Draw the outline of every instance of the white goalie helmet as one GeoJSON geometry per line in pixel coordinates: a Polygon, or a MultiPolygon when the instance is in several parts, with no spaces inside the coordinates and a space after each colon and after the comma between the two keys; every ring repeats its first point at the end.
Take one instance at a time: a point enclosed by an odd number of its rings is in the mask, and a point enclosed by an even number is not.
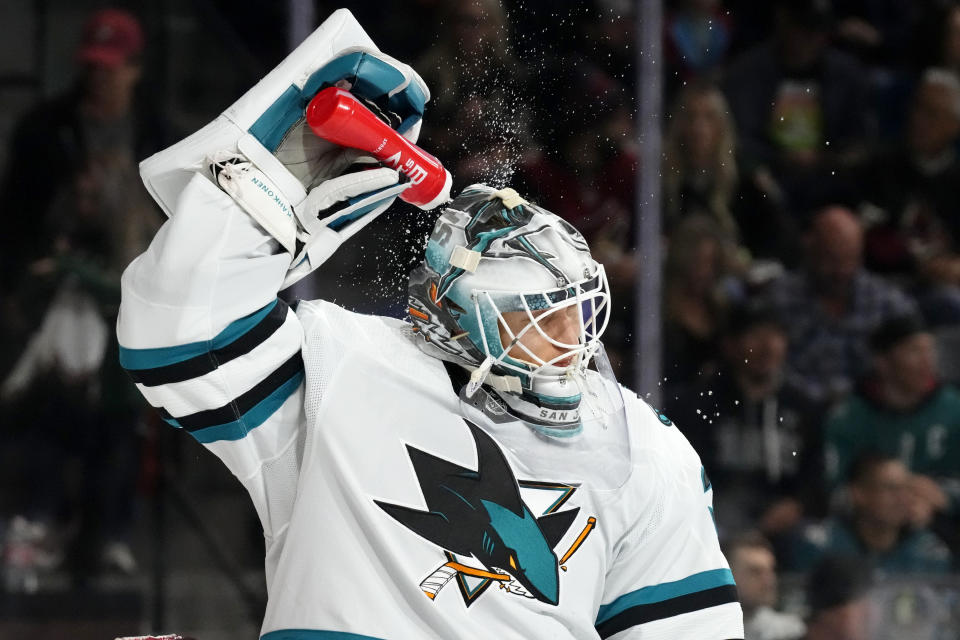
{"type": "Polygon", "coordinates": [[[513,189],[498,190],[478,183],[467,188],[445,208],[428,240],[423,264],[411,273],[409,289],[410,319],[425,341],[424,348],[433,355],[461,365],[473,372],[465,394],[470,398],[482,387],[506,404],[505,409],[543,433],[553,436],[575,435],[583,428],[583,395],[590,376],[601,369],[609,371],[600,340],[609,318],[610,298],[604,268],[593,259],[585,239],[572,225],[547,210],[523,200],[513,189]],[[541,348],[537,350],[528,347],[532,337],[535,333],[541,348]],[[508,322],[504,315],[513,312],[514,322],[508,322]]]}

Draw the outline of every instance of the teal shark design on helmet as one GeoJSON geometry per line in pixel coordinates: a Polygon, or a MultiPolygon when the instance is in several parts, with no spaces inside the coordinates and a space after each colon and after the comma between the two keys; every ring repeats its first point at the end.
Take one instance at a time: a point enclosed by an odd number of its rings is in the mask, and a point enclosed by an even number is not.
{"type": "Polygon", "coordinates": [[[574,382],[584,375],[608,319],[609,293],[603,268],[592,257],[585,239],[572,225],[552,213],[523,199],[513,189],[497,189],[480,184],[468,187],[445,208],[428,240],[423,263],[411,273],[408,290],[410,317],[428,353],[467,368],[474,373],[468,395],[484,382],[498,394],[517,417],[549,434],[559,436],[577,433],[579,422],[580,386],[574,382]],[[576,344],[553,343],[565,353],[547,362],[530,353],[524,360],[509,356],[510,346],[518,342],[523,331],[536,331],[549,338],[539,326],[540,318],[571,307],[578,309],[579,338],[576,344]],[[503,312],[525,311],[529,321],[526,329],[515,334],[508,332],[513,341],[505,347],[501,339],[501,327],[506,327],[503,312]]]}

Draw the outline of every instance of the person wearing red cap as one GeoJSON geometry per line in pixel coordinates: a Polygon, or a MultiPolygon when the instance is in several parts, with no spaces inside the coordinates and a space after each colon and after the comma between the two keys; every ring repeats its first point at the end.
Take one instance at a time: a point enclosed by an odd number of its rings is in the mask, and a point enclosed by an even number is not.
{"type": "Polygon", "coordinates": [[[84,30],[83,43],[78,53],[78,58],[83,62],[89,64],[97,64],[111,67],[136,60],[142,52],[144,43],[142,29],[136,18],[126,11],[114,9],[105,9],[92,14],[88,20],[84,30]]]}
{"type": "Polygon", "coordinates": [[[0,328],[8,338],[0,352],[2,371],[22,372],[22,376],[4,375],[4,397],[23,409],[22,425],[45,443],[38,449],[26,446],[30,469],[25,463],[21,485],[28,494],[18,512],[42,504],[30,517],[51,520],[66,501],[70,519],[80,522],[79,534],[71,545],[78,553],[68,554],[76,578],[85,578],[99,568],[99,553],[110,546],[115,549],[113,564],[129,571],[133,558],[117,543],[130,520],[137,453],[134,425],[141,406],[106,340],[96,341],[97,325],[105,332],[115,323],[122,267],[145,248],[161,220],[139,182],[136,160],[164,146],[167,139],[163,120],[152,111],[152,103],[139,99],[145,39],[139,20],[126,10],[103,9],[89,15],[76,53],[77,81],[70,90],[36,106],[15,125],[0,194],[0,213],[4,227],[0,248],[0,328]],[[84,469],[79,495],[54,473],[51,480],[38,477],[73,460],[84,469]],[[71,359],[57,350],[66,338],[76,354],[93,344],[95,354],[78,372],[63,364],[71,359]],[[88,325],[62,303],[69,298],[86,302],[88,325]],[[42,330],[52,316],[67,319],[62,327],[88,327],[80,330],[42,330]],[[56,355],[43,359],[24,344],[46,344],[56,355]],[[50,452],[38,465],[36,449],[50,452]],[[71,436],[63,437],[66,424],[71,436]]]}
{"type": "Polygon", "coordinates": [[[82,109],[91,118],[105,121],[122,119],[130,113],[136,88],[140,80],[142,69],[141,63],[144,41],[141,25],[134,16],[125,11],[114,9],[103,9],[91,15],[84,28],[82,43],[76,55],[83,68],[83,81],[84,89],[82,109]]]}
{"type": "Polygon", "coordinates": [[[0,186],[0,202],[5,230],[0,260],[0,293],[8,293],[23,280],[28,265],[51,253],[52,239],[45,231],[60,232],[48,217],[56,197],[75,185],[75,178],[85,172],[94,173],[102,164],[121,165],[135,172],[135,159],[145,157],[163,147],[170,139],[164,119],[157,113],[153,103],[141,95],[142,58],[145,47],[144,33],[139,21],[129,12],[116,9],[104,9],[91,13],[84,26],[80,45],[76,53],[77,80],[67,92],[37,105],[23,116],[14,127],[8,154],[10,160],[0,186]]]}

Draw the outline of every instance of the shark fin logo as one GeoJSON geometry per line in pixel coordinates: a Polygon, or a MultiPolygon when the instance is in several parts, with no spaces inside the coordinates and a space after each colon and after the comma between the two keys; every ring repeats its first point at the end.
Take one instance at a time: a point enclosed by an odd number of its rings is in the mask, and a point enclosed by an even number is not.
{"type": "Polygon", "coordinates": [[[517,481],[504,455],[492,438],[477,426],[467,421],[476,446],[478,460],[477,469],[472,470],[409,446],[407,450],[427,505],[427,511],[379,501],[374,502],[398,522],[444,551],[446,560],[419,584],[426,596],[434,600],[442,588],[456,578],[467,607],[495,581],[504,592],[535,599],[555,606],[559,601],[559,569],[566,571],[566,562],[580,547],[597,523],[593,516],[567,551],[558,559],[554,548],[569,530],[579,513],[579,508],[558,510],[577,489],[573,484],[517,481]],[[540,492],[547,499],[538,501],[536,516],[521,495],[521,491],[540,492]],[[471,558],[483,565],[479,568],[468,563],[471,558]]]}

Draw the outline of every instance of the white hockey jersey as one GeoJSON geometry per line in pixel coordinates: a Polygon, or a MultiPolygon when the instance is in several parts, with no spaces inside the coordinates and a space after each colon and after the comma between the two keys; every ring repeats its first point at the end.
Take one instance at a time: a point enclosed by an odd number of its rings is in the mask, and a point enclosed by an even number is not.
{"type": "Polygon", "coordinates": [[[422,353],[404,321],[352,313],[327,302],[302,302],[295,313],[275,297],[290,259],[232,200],[204,177],[197,174],[182,193],[176,211],[149,247],[125,272],[118,330],[122,361],[149,402],[174,426],[188,431],[224,461],[249,492],[265,531],[268,604],[261,637],[265,640],[311,640],[496,638],[718,640],[744,637],[734,580],[720,551],[710,509],[712,492],[697,456],[677,428],[631,393],[625,393],[634,471],[616,491],[598,491],[583,479],[542,470],[536,454],[520,459],[498,443],[497,429],[525,427],[466,420],[445,363],[422,353]]]}

